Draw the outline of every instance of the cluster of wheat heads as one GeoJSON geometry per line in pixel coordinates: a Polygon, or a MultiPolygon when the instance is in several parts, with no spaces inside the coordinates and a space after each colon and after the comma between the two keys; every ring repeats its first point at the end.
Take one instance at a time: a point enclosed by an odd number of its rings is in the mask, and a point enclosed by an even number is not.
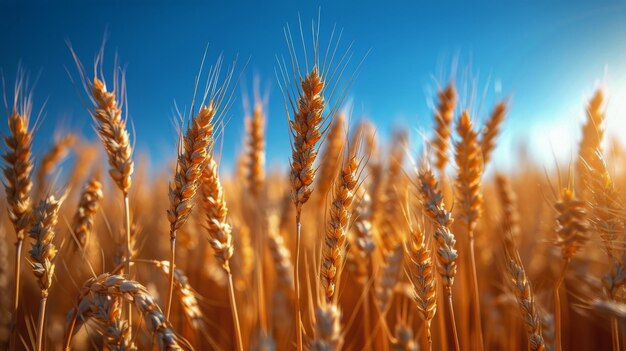
{"type": "Polygon", "coordinates": [[[339,108],[352,77],[342,77],[349,68],[350,57],[332,37],[326,51],[321,51],[315,26],[313,52],[297,53],[289,28],[286,32],[290,60],[279,60],[277,75],[285,102],[292,149],[288,171],[265,168],[267,105],[259,98],[245,120],[245,140],[232,175],[221,174],[218,144],[236,85],[235,67],[223,68],[221,58],[194,82],[200,98],[182,113],[176,161],[157,173],[133,153],[134,132],[127,117],[124,75],[118,68],[108,81],[99,55],[91,75],[75,56],[84,96],[99,144],[70,132],[58,135],[49,150],[33,152],[33,140],[47,137],[32,114],[34,100],[22,74],[7,105],[2,167],[6,212],[0,223],[0,339],[2,349],[210,350],[499,350],[626,349],[626,263],[624,197],[626,149],[605,137],[605,98],[601,88],[590,98],[575,161],[547,174],[522,153],[514,155],[517,166],[513,172],[501,173],[490,162],[509,107],[507,100],[499,101],[485,117],[460,104],[454,81],[439,88],[433,115],[434,129],[426,134],[424,150],[414,150],[408,134],[399,130],[388,145],[382,144],[373,123],[363,119],[350,124],[350,113],[339,108]],[[74,162],[62,176],[56,167],[74,162]]]}

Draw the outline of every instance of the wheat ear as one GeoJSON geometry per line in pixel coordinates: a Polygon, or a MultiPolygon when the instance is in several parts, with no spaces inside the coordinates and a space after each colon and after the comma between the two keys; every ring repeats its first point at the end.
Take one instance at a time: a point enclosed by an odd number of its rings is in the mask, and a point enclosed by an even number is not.
{"type": "Polygon", "coordinates": [[[446,164],[449,162],[448,151],[449,146],[455,107],[457,102],[457,94],[454,86],[451,82],[444,89],[439,91],[438,96],[439,102],[435,112],[435,133],[431,143],[435,152],[435,166],[442,175],[445,170],[446,164]]]}
{"type": "Polygon", "coordinates": [[[485,125],[481,133],[480,146],[482,153],[482,158],[484,165],[487,165],[496,146],[496,139],[500,132],[500,128],[506,116],[507,110],[507,104],[504,100],[495,105],[491,113],[489,118],[485,123],[485,125]]]}
{"type": "MultiPolygon", "coordinates": [[[[216,111],[211,101],[208,105],[202,107],[197,114],[190,122],[186,132],[179,142],[179,150],[174,179],[170,184],[169,191],[170,206],[167,212],[167,216],[170,223],[170,265],[175,267],[175,260],[176,236],[177,232],[186,221],[190,214],[193,206],[193,199],[196,194],[201,176],[206,163],[209,152],[208,148],[212,141],[213,133],[213,121],[216,111]]],[[[166,309],[166,318],[169,318],[174,287],[174,271],[170,271],[168,295],[166,309]]]]}
{"type": "MultiPolygon", "coordinates": [[[[131,223],[130,212],[129,191],[131,184],[131,179],[134,169],[134,163],[132,157],[133,152],[130,141],[130,135],[126,126],[126,118],[122,118],[122,107],[119,92],[124,100],[124,84],[121,85],[122,90],[118,90],[117,81],[113,90],[109,92],[103,79],[94,76],[93,82],[89,82],[89,88],[93,105],[91,113],[99,137],[107,154],[110,168],[108,173],[123,194],[125,232],[126,236],[125,269],[126,274],[131,274],[130,269],[131,249],[133,245],[131,241],[131,223]]],[[[132,309],[127,305],[127,317],[129,326],[132,330],[132,309]]]]}
{"type": "Polygon", "coordinates": [[[341,312],[339,308],[336,304],[329,304],[323,303],[315,309],[315,314],[314,337],[310,346],[310,350],[315,351],[336,351],[341,350],[343,343],[343,337],[341,331],[341,312]]]}
{"type": "Polygon", "coordinates": [[[269,241],[268,243],[278,278],[279,285],[288,295],[292,295],[294,287],[293,276],[293,266],[291,258],[291,254],[289,250],[286,246],[283,238],[280,233],[279,218],[276,213],[269,214],[268,222],[269,230],[268,234],[269,241]]]}
{"type": "Polygon", "coordinates": [[[325,296],[329,304],[335,298],[336,290],[343,263],[347,232],[350,222],[351,208],[358,180],[358,174],[359,164],[355,156],[351,154],[342,169],[338,178],[335,184],[334,194],[330,209],[330,217],[326,228],[326,232],[322,255],[321,271],[322,281],[322,285],[325,290],[325,296]]]}
{"type": "Polygon", "coordinates": [[[394,137],[396,141],[390,151],[389,160],[387,171],[387,177],[383,189],[383,212],[384,214],[379,223],[379,234],[382,246],[386,250],[392,250],[396,245],[402,241],[394,224],[397,218],[398,210],[397,204],[401,202],[400,198],[397,192],[397,188],[400,183],[403,176],[403,166],[408,139],[408,135],[403,131],[396,131],[394,137]]]}
{"type": "Polygon", "coordinates": [[[604,124],[605,116],[603,104],[604,102],[604,94],[602,89],[598,89],[589,101],[586,110],[587,119],[582,128],[582,138],[579,145],[579,151],[578,158],[576,162],[576,169],[578,177],[578,186],[575,191],[583,198],[586,199],[585,195],[589,182],[592,181],[595,175],[593,171],[602,169],[601,161],[598,157],[602,155],[602,142],[604,134],[604,124]],[[591,172],[587,171],[591,168],[591,172]]]}
{"type": "Polygon", "coordinates": [[[529,344],[532,351],[541,351],[545,350],[544,340],[542,334],[542,327],[541,320],[537,311],[531,286],[527,278],[521,259],[517,250],[510,231],[505,230],[504,239],[504,247],[507,271],[510,279],[513,284],[513,291],[516,297],[522,318],[526,325],[529,344]]]}
{"type": "Polygon", "coordinates": [[[301,238],[301,219],[302,207],[308,200],[312,192],[312,186],[315,174],[314,162],[318,152],[318,143],[322,137],[324,117],[322,116],[325,106],[325,101],[322,93],[324,86],[324,82],[318,71],[317,65],[301,80],[298,95],[297,107],[293,108],[293,119],[289,119],[289,126],[292,139],[292,157],[290,165],[290,178],[292,193],[292,197],[296,210],[296,253],[294,271],[294,282],[297,350],[302,351],[302,329],[300,313],[300,296],[299,269],[301,238]]]}
{"type": "Polygon", "coordinates": [[[72,335],[93,315],[88,312],[98,308],[98,303],[102,303],[102,297],[123,299],[135,305],[143,317],[148,331],[156,336],[159,350],[170,351],[183,350],[182,345],[189,344],[174,332],[169,322],[146,288],[139,283],[119,275],[103,274],[90,279],[84,284],[75,308],[70,311],[65,335],[64,350],[69,351],[72,335]]]}
{"type": "Polygon", "coordinates": [[[247,135],[248,133],[247,144],[247,176],[248,188],[253,196],[257,199],[262,194],[265,183],[265,127],[266,119],[262,102],[256,102],[252,116],[246,119],[247,135]]]}
{"type": "Polygon", "coordinates": [[[458,168],[458,172],[455,184],[457,191],[457,200],[461,210],[460,220],[466,224],[469,237],[471,271],[470,269],[473,293],[474,329],[477,339],[478,349],[483,351],[484,345],[482,333],[480,299],[475,254],[475,248],[474,231],[482,211],[482,202],[481,181],[483,169],[482,151],[477,139],[478,135],[474,130],[470,119],[469,114],[466,110],[461,116],[457,124],[456,129],[460,139],[455,145],[455,160],[458,168]]]}
{"type": "Polygon", "coordinates": [[[560,273],[555,283],[553,292],[554,304],[555,328],[555,345],[556,351],[561,351],[561,322],[559,289],[564,279],[568,264],[578,250],[588,239],[588,229],[587,216],[584,202],[576,197],[573,189],[568,187],[561,190],[559,201],[554,205],[557,212],[557,227],[556,231],[557,239],[556,243],[561,249],[563,261],[560,273]]]}
{"type": "Polygon", "coordinates": [[[94,227],[95,217],[103,197],[102,185],[98,179],[93,178],[86,184],[82,193],[78,207],[72,223],[72,229],[77,243],[76,248],[83,249],[86,247],[88,238],[92,232],[94,227]]]}
{"type": "Polygon", "coordinates": [[[201,177],[202,189],[202,203],[205,211],[207,222],[206,224],[209,236],[209,242],[215,253],[214,255],[220,263],[228,276],[230,304],[237,340],[237,347],[239,351],[243,351],[243,346],[234,290],[232,274],[230,267],[230,260],[233,256],[234,250],[232,230],[227,218],[228,216],[228,209],[226,204],[222,187],[219,178],[218,165],[210,155],[201,177]]]}
{"type": "MultiPolygon", "coordinates": [[[[203,313],[200,307],[196,293],[190,284],[188,278],[183,270],[176,268],[174,273],[175,279],[175,290],[178,295],[183,308],[184,313],[189,323],[195,330],[199,330],[205,326],[203,313]]],[[[156,261],[155,264],[159,268],[169,277],[170,273],[170,265],[169,261],[156,261]]]]}
{"type": "Polygon", "coordinates": [[[408,274],[414,290],[414,297],[418,309],[421,313],[424,320],[424,331],[427,337],[428,343],[428,350],[432,350],[432,340],[430,326],[436,312],[437,306],[437,289],[433,269],[433,264],[430,251],[427,246],[424,234],[421,228],[415,226],[411,231],[411,241],[407,249],[408,259],[408,274]]]}
{"type": "Polygon", "coordinates": [[[394,332],[394,336],[395,340],[393,342],[392,340],[391,351],[419,351],[419,346],[414,340],[414,334],[412,329],[405,321],[397,323],[394,332]]]}
{"type": "Polygon", "coordinates": [[[58,213],[62,200],[57,199],[51,195],[41,201],[33,211],[33,223],[28,235],[34,240],[30,251],[31,267],[39,285],[41,296],[38,320],[38,328],[36,350],[41,351],[43,348],[43,343],[44,323],[47,299],[54,275],[55,265],[55,260],[58,252],[56,247],[53,242],[55,235],[55,227],[58,221],[58,213]]]}
{"type": "Polygon", "coordinates": [[[423,167],[419,172],[418,176],[419,180],[419,189],[426,214],[433,220],[435,228],[434,234],[434,238],[436,242],[438,269],[446,299],[448,303],[448,311],[453,329],[453,338],[456,351],[460,350],[457,333],[452,301],[452,287],[457,270],[456,262],[458,258],[458,254],[455,248],[456,242],[455,236],[450,230],[453,220],[452,215],[445,207],[443,200],[443,196],[440,190],[436,179],[432,171],[427,167],[423,167]]]}
{"type": "Polygon", "coordinates": [[[29,127],[32,104],[31,96],[21,97],[22,81],[17,81],[12,113],[8,117],[8,125],[9,133],[4,139],[6,147],[3,157],[4,162],[2,170],[4,175],[4,187],[6,196],[8,215],[16,234],[14,270],[15,283],[13,293],[13,304],[11,312],[11,336],[10,343],[11,351],[15,349],[17,341],[16,329],[20,287],[22,246],[24,238],[28,231],[31,212],[31,201],[30,194],[32,186],[31,174],[33,166],[32,157],[32,132],[29,127]]]}

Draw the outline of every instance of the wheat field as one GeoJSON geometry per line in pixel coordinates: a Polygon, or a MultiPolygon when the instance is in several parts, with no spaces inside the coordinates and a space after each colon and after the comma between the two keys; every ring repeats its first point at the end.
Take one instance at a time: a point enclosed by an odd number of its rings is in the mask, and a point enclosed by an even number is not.
{"type": "Polygon", "coordinates": [[[134,149],[134,140],[142,138],[142,129],[134,130],[128,117],[125,81],[120,69],[103,64],[103,54],[83,58],[74,53],[73,79],[94,134],[59,133],[50,148],[36,154],[33,141],[53,137],[38,127],[41,105],[23,70],[5,91],[7,130],[3,140],[3,215],[0,220],[0,345],[7,350],[384,350],[626,350],[626,255],[625,228],[626,150],[605,135],[607,97],[600,86],[580,109],[582,135],[570,161],[548,169],[521,151],[510,155],[515,171],[501,173],[492,156],[512,105],[507,99],[496,103],[485,117],[462,104],[455,79],[441,83],[431,118],[435,126],[413,141],[405,131],[419,126],[401,126],[385,145],[375,124],[344,109],[345,97],[360,68],[359,60],[326,37],[301,50],[289,32],[283,60],[277,62],[276,79],[285,107],[292,155],[282,168],[266,167],[266,127],[269,117],[264,100],[256,98],[246,119],[242,153],[237,156],[233,172],[223,172],[220,143],[225,128],[238,128],[228,121],[245,64],[207,63],[196,79],[196,91],[189,109],[181,112],[177,159],[154,171],[134,149]]]}

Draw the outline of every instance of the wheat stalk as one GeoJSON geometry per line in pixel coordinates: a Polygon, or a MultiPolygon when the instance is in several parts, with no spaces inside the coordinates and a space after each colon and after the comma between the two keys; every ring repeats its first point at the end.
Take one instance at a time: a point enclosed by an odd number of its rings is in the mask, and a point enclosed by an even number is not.
{"type": "Polygon", "coordinates": [[[0,297],[0,346],[4,349],[8,350],[11,331],[11,296],[7,293],[10,288],[10,278],[9,273],[10,267],[9,258],[9,250],[6,235],[6,231],[4,227],[0,225],[0,290],[5,292],[0,297]]]}
{"type": "MultiPolygon", "coordinates": [[[[206,164],[209,153],[208,148],[212,142],[213,132],[213,119],[216,113],[215,107],[212,101],[208,105],[202,106],[196,116],[189,123],[188,129],[179,142],[179,150],[174,179],[170,184],[169,191],[170,206],[167,212],[168,219],[170,223],[170,265],[175,266],[176,233],[186,221],[190,214],[193,206],[192,200],[196,194],[202,172],[206,164]]],[[[169,318],[174,285],[174,271],[170,271],[169,286],[166,311],[166,317],[169,318]]]]}
{"type": "Polygon", "coordinates": [[[207,222],[207,229],[210,237],[209,242],[215,252],[214,255],[228,275],[230,303],[233,320],[237,337],[237,348],[242,351],[243,347],[240,327],[234,291],[230,261],[234,252],[233,240],[231,227],[227,220],[228,212],[222,187],[219,179],[217,163],[210,155],[201,177],[202,191],[202,203],[205,211],[207,222]]]}
{"type": "MultiPolygon", "coordinates": [[[[125,256],[127,264],[125,268],[126,273],[130,275],[131,246],[132,248],[130,228],[131,221],[130,214],[129,191],[132,182],[131,177],[134,171],[133,152],[130,140],[130,135],[126,126],[126,118],[122,116],[123,102],[125,98],[125,82],[118,82],[118,76],[114,75],[114,87],[112,91],[108,91],[104,78],[95,76],[92,81],[86,81],[86,88],[90,93],[90,97],[93,107],[90,113],[94,122],[96,131],[103,145],[108,158],[109,167],[109,174],[123,195],[125,232],[126,236],[126,249],[125,256]]],[[[129,328],[132,328],[132,311],[129,305],[127,309],[129,328]]],[[[102,56],[96,60],[96,66],[101,63],[102,56]]],[[[77,64],[78,60],[74,54],[77,64]]]]}
{"type": "Polygon", "coordinates": [[[322,93],[324,82],[318,71],[317,65],[300,82],[301,90],[298,90],[298,98],[297,107],[293,112],[293,119],[289,119],[289,126],[292,137],[292,158],[290,164],[290,178],[292,193],[292,197],[296,210],[296,252],[294,272],[294,280],[296,308],[297,347],[298,351],[302,350],[302,344],[300,308],[299,270],[301,235],[301,219],[302,207],[308,200],[312,192],[312,186],[315,175],[314,163],[318,152],[317,144],[322,137],[323,112],[325,107],[325,102],[322,93]]]}
{"type": "Polygon", "coordinates": [[[471,271],[470,269],[473,293],[474,325],[479,350],[483,350],[484,346],[482,331],[480,299],[476,265],[474,231],[482,211],[482,205],[483,199],[480,187],[484,164],[481,156],[483,151],[480,146],[477,139],[479,135],[474,131],[470,119],[469,114],[466,110],[461,116],[457,124],[456,129],[460,139],[455,145],[455,159],[458,169],[457,177],[455,183],[457,191],[457,201],[461,209],[460,220],[466,224],[469,240],[471,271]]]}
{"type": "Polygon", "coordinates": [[[427,167],[422,167],[418,174],[419,184],[419,190],[421,195],[424,208],[427,214],[433,221],[435,226],[434,237],[436,243],[438,268],[445,296],[448,302],[448,310],[452,325],[455,350],[460,351],[452,301],[452,287],[457,270],[456,262],[458,258],[458,254],[455,248],[456,242],[455,236],[450,229],[453,221],[452,214],[445,207],[443,200],[443,196],[439,189],[437,181],[432,171],[427,167]]]}

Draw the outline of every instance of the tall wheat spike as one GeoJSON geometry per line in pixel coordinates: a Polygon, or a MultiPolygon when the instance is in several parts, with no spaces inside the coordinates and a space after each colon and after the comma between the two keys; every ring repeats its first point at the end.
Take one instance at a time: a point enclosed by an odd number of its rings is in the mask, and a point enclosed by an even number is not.
{"type": "Polygon", "coordinates": [[[448,303],[448,311],[451,321],[453,329],[453,339],[456,351],[460,350],[457,333],[452,301],[452,287],[457,270],[456,262],[458,258],[458,254],[455,248],[456,244],[456,240],[454,235],[450,230],[453,220],[451,212],[446,209],[443,201],[444,197],[440,190],[435,176],[430,168],[425,166],[418,172],[419,190],[422,198],[422,202],[427,215],[432,219],[435,227],[434,238],[436,242],[438,269],[442,284],[444,293],[448,303]]]}
{"type": "Polygon", "coordinates": [[[345,163],[335,184],[334,194],[330,209],[330,217],[326,228],[326,232],[322,254],[321,274],[322,278],[322,285],[325,289],[325,296],[328,303],[331,303],[335,297],[337,285],[342,268],[344,257],[345,246],[347,238],[348,226],[350,224],[351,208],[358,181],[358,174],[359,163],[354,155],[349,155],[348,159],[345,163]]]}
{"type": "Polygon", "coordinates": [[[605,118],[604,107],[604,94],[602,89],[598,89],[589,101],[586,110],[587,119],[582,128],[582,138],[579,145],[578,159],[576,161],[576,169],[578,177],[576,192],[584,198],[587,191],[588,183],[593,179],[594,175],[593,171],[602,169],[601,161],[599,158],[602,152],[602,142],[604,134],[604,122],[605,118]],[[588,169],[592,170],[590,173],[588,169]]]}
{"type": "MultiPolygon", "coordinates": [[[[168,219],[170,223],[170,265],[175,267],[176,233],[186,221],[190,214],[193,206],[193,199],[199,187],[201,175],[206,164],[209,153],[208,149],[213,139],[213,121],[216,111],[212,100],[208,105],[202,106],[196,116],[189,123],[188,129],[179,142],[179,150],[174,179],[170,184],[169,191],[170,206],[167,212],[168,219]]],[[[169,318],[174,285],[174,270],[170,271],[169,288],[166,311],[166,318],[169,318]]]]}
{"type": "Polygon", "coordinates": [[[29,128],[32,105],[32,95],[24,95],[24,78],[18,78],[15,88],[12,110],[7,117],[9,134],[3,138],[6,147],[2,156],[4,163],[2,168],[8,215],[16,235],[14,269],[14,277],[15,281],[13,293],[13,300],[11,324],[11,335],[10,344],[11,350],[15,349],[17,342],[17,336],[15,328],[17,323],[17,314],[19,305],[22,249],[24,239],[29,229],[31,210],[31,201],[30,194],[32,187],[31,173],[33,168],[32,153],[32,132],[29,128]]]}
{"type": "Polygon", "coordinates": [[[449,160],[448,151],[450,143],[450,138],[452,131],[452,122],[454,118],[454,111],[456,107],[457,99],[457,95],[456,90],[453,84],[449,83],[444,89],[439,91],[438,96],[439,102],[435,112],[435,125],[434,136],[431,143],[435,152],[435,166],[442,175],[446,166],[449,160]]]}
{"type": "Polygon", "coordinates": [[[480,143],[480,147],[482,151],[482,158],[484,165],[487,165],[491,158],[492,152],[494,151],[496,144],[496,139],[500,131],[501,126],[506,116],[507,110],[507,104],[504,100],[496,104],[491,113],[489,118],[485,123],[485,125],[481,133],[480,143]]]}
{"type": "Polygon", "coordinates": [[[230,263],[234,250],[232,230],[227,218],[228,214],[228,208],[225,201],[223,189],[219,180],[218,165],[210,155],[201,177],[202,187],[202,202],[206,216],[207,223],[206,224],[209,236],[209,242],[215,253],[214,255],[228,276],[229,293],[232,315],[236,333],[238,350],[242,351],[243,347],[239,320],[237,309],[230,263]]]}
{"type": "Polygon", "coordinates": [[[473,303],[474,323],[473,324],[478,350],[483,350],[484,344],[482,333],[480,298],[476,264],[474,231],[481,214],[483,200],[481,186],[483,167],[482,151],[478,140],[478,136],[471,123],[469,114],[466,110],[461,116],[455,128],[460,139],[455,145],[455,159],[458,170],[456,181],[457,201],[460,207],[460,220],[465,223],[469,237],[470,250],[471,278],[473,293],[472,299],[473,303]]]}

